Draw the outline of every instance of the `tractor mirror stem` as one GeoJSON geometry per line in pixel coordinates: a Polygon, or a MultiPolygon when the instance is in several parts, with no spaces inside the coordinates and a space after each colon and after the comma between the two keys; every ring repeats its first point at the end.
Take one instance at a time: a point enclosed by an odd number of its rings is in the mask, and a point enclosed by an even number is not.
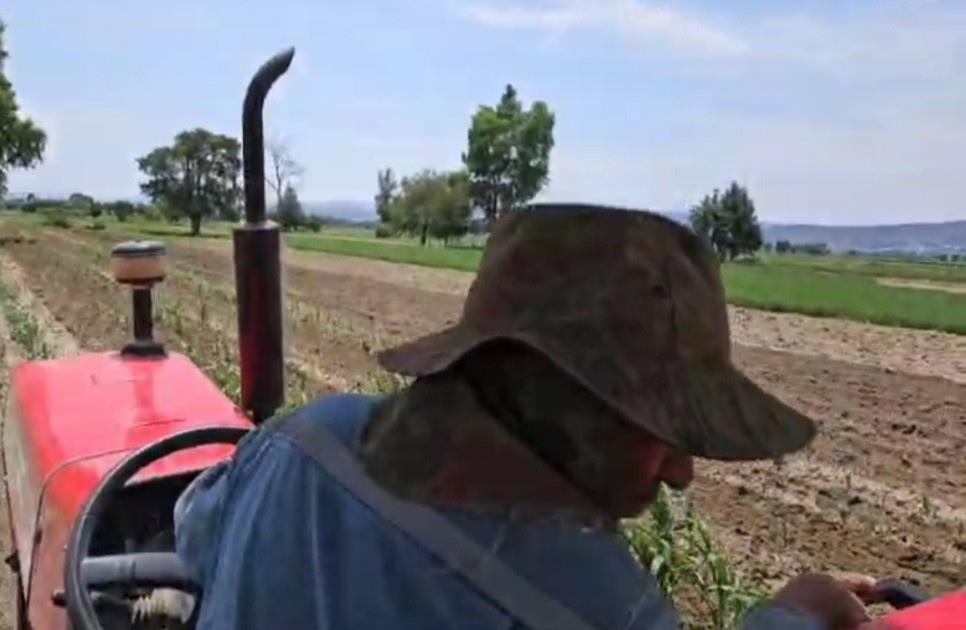
{"type": "Polygon", "coordinates": [[[268,60],[254,75],[247,89],[242,112],[243,140],[243,164],[245,195],[245,223],[234,230],[233,238],[238,314],[241,379],[241,405],[257,425],[271,417],[284,401],[284,367],[282,321],[280,244],[279,226],[265,218],[264,151],[262,111],[266,96],[273,84],[289,67],[294,55],[294,48],[289,48],[268,60]]]}

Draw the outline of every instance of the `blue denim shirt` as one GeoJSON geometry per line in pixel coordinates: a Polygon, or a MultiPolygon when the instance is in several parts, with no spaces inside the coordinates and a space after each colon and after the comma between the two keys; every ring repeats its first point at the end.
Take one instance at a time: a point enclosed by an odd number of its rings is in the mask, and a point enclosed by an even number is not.
{"type": "MultiPolygon", "coordinates": [[[[263,430],[253,432],[240,443],[233,458],[199,476],[178,501],[175,512],[177,550],[204,591],[198,628],[206,630],[289,628],[403,630],[514,630],[523,627],[435,558],[347,492],[333,477],[282,437],[263,430]]],[[[601,630],[673,629],[681,626],[676,611],[662,595],[654,578],[634,561],[616,532],[586,531],[564,520],[516,520],[452,509],[441,512],[525,578],[601,630]]],[[[352,449],[376,399],[363,396],[339,395],[323,398],[296,411],[296,422],[323,423],[352,449]]],[[[820,630],[819,623],[777,606],[763,605],[745,619],[744,629],[820,630]]]]}

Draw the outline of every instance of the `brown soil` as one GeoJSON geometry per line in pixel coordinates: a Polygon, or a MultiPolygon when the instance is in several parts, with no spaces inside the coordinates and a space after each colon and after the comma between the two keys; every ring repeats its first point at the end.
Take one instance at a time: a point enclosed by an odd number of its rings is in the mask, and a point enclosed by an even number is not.
{"type": "MultiPolygon", "coordinates": [[[[770,392],[817,419],[821,435],[808,451],[779,464],[704,464],[691,494],[729,549],[748,570],[776,581],[802,569],[843,570],[911,578],[937,593],[966,585],[966,458],[966,337],[892,329],[839,321],[733,309],[736,364],[770,392]]],[[[288,251],[285,264],[292,355],[311,372],[310,387],[318,391],[355,386],[376,369],[371,350],[445,326],[456,319],[471,275],[288,251]]],[[[97,252],[106,250],[110,239],[102,234],[42,233],[35,244],[11,244],[5,248],[24,271],[28,283],[85,348],[115,346],[126,340],[126,293],[93,270],[97,252]]],[[[166,336],[207,351],[214,344],[206,334],[231,338],[234,325],[232,271],[227,242],[179,239],[168,242],[175,272],[161,291],[161,299],[176,302],[191,319],[178,334],[168,321],[163,324],[166,336]],[[205,335],[191,332],[203,320],[205,335]]]]}

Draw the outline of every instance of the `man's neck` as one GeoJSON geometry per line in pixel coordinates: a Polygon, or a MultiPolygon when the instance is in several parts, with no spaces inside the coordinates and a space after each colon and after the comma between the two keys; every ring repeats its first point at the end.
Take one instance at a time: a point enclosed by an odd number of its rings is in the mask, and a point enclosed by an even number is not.
{"type": "Polygon", "coordinates": [[[427,504],[481,510],[505,511],[510,509],[526,513],[568,515],[576,519],[599,524],[608,520],[593,503],[565,478],[543,461],[478,404],[472,390],[457,377],[447,376],[416,384],[404,393],[389,399],[377,409],[363,436],[361,457],[370,475],[389,490],[405,498],[427,504]]]}

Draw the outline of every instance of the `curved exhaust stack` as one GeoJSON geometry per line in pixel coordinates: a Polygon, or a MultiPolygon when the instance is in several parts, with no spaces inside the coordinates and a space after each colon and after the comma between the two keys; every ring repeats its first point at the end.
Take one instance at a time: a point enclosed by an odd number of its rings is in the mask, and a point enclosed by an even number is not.
{"type": "Polygon", "coordinates": [[[265,198],[264,149],[262,111],[265,99],[274,82],[288,70],[295,53],[294,48],[289,48],[268,60],[254,75],[248,87],[243,106],[243,163],[245,198],[245,223],[235,229],[233,235],[241,376],[241,405],[257,424],[271,417],[284,402],[284,360],[283,351],[280,240],[279,226],[266,219],[265,198]]]}

